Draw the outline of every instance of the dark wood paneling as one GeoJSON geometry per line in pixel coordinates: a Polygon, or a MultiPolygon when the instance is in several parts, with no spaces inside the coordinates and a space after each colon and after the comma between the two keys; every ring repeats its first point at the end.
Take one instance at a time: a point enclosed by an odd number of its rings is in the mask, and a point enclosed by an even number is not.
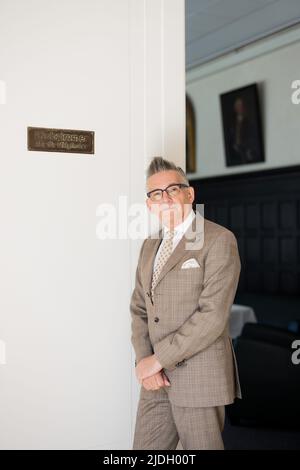
{"type": "Polygon", "coordinates": [[[242,265],[242,269],[238,288],[238,292],[278,294],[300,294],[300,166],[272,170],[258,171],[223,177],[209,178],[195,180],[190,183],[195,188],[197,204],[204,204],[204,213],[205,217],[227,227],[235,233],[238,242],[242,265]]]}

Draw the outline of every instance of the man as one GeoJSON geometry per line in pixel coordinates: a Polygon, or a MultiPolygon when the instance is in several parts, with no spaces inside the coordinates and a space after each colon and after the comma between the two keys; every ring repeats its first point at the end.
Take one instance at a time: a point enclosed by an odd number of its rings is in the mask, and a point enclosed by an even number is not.
{"type": "Polygon", "coordinates": [[[160,157],[155,157],[150,163],[147,173],[147,205],[149,210],[158,216],[162,226],[157,237],[150,236],[144,240],[140,253],[136,273],[135,285],[130,304],[132,323],[132,334],[131,341],[135,351],[136,376],[141,386],[136,421],[133,449],[176,449],[179,439],[184,449],[224,449],[222,437],[225,415],[225,406],[241,395],[237,366],[228,326],[230,310],[235,296],[241,267],[236,238],[230,230],[206,219],[193,211],[194,192],[181,168],[160,157]]]}

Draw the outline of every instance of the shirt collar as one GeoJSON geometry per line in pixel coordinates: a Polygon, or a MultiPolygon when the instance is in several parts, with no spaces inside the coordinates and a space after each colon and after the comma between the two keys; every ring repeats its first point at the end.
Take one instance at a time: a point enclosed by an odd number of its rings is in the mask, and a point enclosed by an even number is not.
{"type": "MultiPolygon", "coordinates": [[[[185,232],[191,223],[195,216],[195,212],[191,209],[188,215],[183,221],[183,222],[174,227],[175,235],[174,233],[175,236],[180,233],[181,234],[185,233],[185,232]]],[[[167,226],[163,226],[163,235],[164,237],[169,230],[169,229],[167,226]]]]}

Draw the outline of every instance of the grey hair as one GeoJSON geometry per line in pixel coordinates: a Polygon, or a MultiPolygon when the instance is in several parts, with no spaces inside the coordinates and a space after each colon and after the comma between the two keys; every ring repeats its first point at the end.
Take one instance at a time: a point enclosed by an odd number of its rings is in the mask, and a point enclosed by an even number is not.
{"type": "Polygon", "coordinates": [[[146,177],[147,179],[151,176],[159,172],[173,170],[173,171],[177,171],[181,176],[184,181],[183,182],[189,186],[189,182],[184,171],[183,171],[181,167],[175,165],[173,162],[166,160],[159,156],[155,156],[151,161],[147,169],[146,173],[146,177]]]}

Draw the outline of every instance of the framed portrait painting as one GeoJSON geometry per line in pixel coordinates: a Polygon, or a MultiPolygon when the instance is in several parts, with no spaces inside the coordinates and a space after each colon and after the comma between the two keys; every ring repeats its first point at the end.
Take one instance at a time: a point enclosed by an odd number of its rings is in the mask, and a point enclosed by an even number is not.
{"type": "Polygon", "coordinates": [[[224,146],[225,150],[226,166],[231,166],[262,162],[265,160],[261,122],[261,117],[258,94],[257,84],[252,84],[220,95],[224,146]]]}

